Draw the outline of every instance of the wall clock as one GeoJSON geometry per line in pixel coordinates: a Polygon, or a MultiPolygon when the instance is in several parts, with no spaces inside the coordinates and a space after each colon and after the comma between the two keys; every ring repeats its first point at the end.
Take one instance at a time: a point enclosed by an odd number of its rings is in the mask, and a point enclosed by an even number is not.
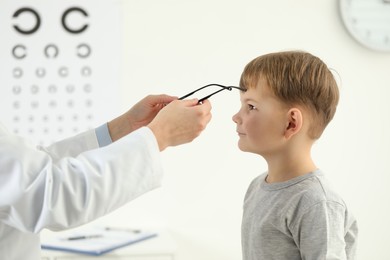
{"type": "Polygon", "coordinates": [[[339,7],[342,20],[346,28],[353,38],[364,46],[373,50],[390,52],[390,0],[339,0],[339,7]]]}

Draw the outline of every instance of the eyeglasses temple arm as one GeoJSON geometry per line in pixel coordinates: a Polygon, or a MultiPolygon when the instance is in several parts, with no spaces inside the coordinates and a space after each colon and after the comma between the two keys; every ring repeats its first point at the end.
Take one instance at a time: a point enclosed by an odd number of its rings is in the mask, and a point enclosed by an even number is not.
{"type": "Polygon", "coordinates": [[[210,94],[205,97],[204,97],[200,99],[199,99],[198,103],[201,103],[205,100],[218,93],[226,89],[231,90],[231,88],[223,88],[210,94]]]}
{"type": "MultiPolygon", "coordinates": [[[[181,97],[178,99],[180,100],[184,99],[188,97],[201,90],[210,86],[217,86],[223,88],[219,91],[226,89],[232,90],[230,89],[232,88],[224,86],[219,84],[211,83],[213,84],[209,84],[204,86],[181,97]]],[[[207,96],[209,97],[213,95],[212,93],[211,95],[207,96]]],[[[219,92],[218,90],[217,94],[219,92]]]]}
{"type": "Polygon", "coordinates": [[[246,90],[242,88],[234,86],[226,86],[218,84],[216,84],[212,83],[214,84],[209,84],[187,94],[179,98],[179,100],[182,100],[188,97],[201,90],[210,86],[217,86],[221,87],[221,89],[217,91],[212,93],[209,95],[205,97],[200,99],[199,102],[200,103],[214,95],[226,89],[230,91],[234,88],[239,90],[245,92],[246,90]]]}
{"type": "Polygon", "coordinates": [[[229,88],[233,88],[241,91],[246,92],[246,89],[240,87],[232,86],[227,87],[229,88]]]}

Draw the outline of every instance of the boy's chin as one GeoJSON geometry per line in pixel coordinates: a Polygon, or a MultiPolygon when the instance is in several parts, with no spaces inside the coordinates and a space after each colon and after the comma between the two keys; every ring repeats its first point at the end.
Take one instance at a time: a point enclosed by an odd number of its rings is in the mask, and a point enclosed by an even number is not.
{"type": "Polygon", "coordinates": [[[249,147],[247,147],[239,141],[238,143],[238,147],[241,151],[245,152],[249,152],[251,151],[247,148],[249,147]]]}

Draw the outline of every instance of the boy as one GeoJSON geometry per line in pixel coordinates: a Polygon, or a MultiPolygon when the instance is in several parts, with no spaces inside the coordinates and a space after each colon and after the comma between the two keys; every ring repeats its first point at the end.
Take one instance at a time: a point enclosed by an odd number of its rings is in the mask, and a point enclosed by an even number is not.
{"type": "Polygon", "coordinates": [[[261,155],[268,163],[268,171],[254,179],[250,185],[245,196],[242,226],[242,247],[244,260],[285,260],[305,259],[309,260],[330,259],[354,259],[356,248],[357,224],[341,197],[332,191],[323,174],[317,167],[311,157],[311,147],[334,116],[339,98],[339,91],[332,74],[324,63],[318,58],[306,52],[291,51],[287,52],[273,53],[256,58],[245,67],[240,80],[240,87],[244,90],[241,94],[241,107],[238,113],[233,116],[233,120],[236,124],[239,137],[238,145],[240,150],[261,155]]]}

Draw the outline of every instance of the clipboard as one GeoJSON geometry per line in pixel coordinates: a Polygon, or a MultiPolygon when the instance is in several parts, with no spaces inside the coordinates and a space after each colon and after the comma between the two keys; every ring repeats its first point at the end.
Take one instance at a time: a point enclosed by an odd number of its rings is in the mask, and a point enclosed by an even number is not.
{"type": "Polygon", "coordinates": [[[149,239],[157,236],[157,233],[149,231],[117,228],[99,227],[95,227],[93,228],[77,229],[77,231],[66,231],[53,237],[42,239],[41,244],[41,248],[47,250],[54,250],[94,256],[99,256],[123,247],[149,239]]]}

